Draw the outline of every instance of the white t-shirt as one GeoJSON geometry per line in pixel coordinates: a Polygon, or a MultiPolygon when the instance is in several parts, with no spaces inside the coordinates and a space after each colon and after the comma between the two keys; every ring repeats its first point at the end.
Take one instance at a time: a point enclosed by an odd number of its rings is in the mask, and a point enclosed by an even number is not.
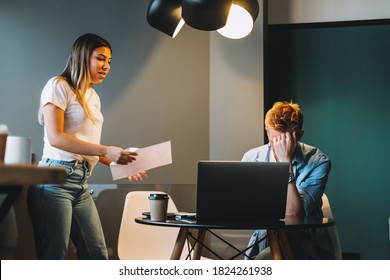
{"type": "MultiPolygon", "coordinates": [[[[101,105],[99,96],[98,95],[93,88],[89,88],[85,95],[85,100],[88,105],[92,115],[94,116],[94,122],[88,118],[83,107],[78,101],[76,95],[66,80],[58,77],[53,77],[46,84],[42,91],[40,105],[40,113],[42,109],[47,103],[51,103],[63,110],[64,110],[64,132],[69,134],[81,140],[93,143],[99,144],[100,142],[103,119],[100,109],[101,105]]],[[[90,164],[92,170],[98,161],[98,156],[87,156],[68,152],[51,146],[48,140],[46,129],[45,126],[44,139],[44,146],[42,158],[52,158],[50,159],[69,161],[76,160],[80,161],[87,160],[90,164]]],[[[40,117],[40,123],[43,123],[43,112],[40,117]]]]}

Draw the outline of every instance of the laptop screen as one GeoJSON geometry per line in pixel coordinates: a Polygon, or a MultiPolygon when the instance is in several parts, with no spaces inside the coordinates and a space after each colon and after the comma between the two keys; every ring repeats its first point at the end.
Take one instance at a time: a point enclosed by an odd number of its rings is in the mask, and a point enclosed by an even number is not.
{"type": "Polygon", "coordinates": [[[251,162],[229,161],[200,161],[198,165],[197,192],[197,217],[198,223],[233,224],[238,224],[242,223],[253,224],[261,223],[261,221],[276,221],[284,218],[285,214],[288,180],[288,163],[270,162],[251,162]]]}

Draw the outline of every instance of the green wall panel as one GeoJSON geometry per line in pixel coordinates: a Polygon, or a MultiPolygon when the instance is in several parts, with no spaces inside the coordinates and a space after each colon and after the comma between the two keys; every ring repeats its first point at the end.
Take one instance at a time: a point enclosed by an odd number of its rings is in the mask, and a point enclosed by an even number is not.
{"type": "Polygon", "coordinates": [[[269,102],[267,109],[276,100],[292,100],[300,104],[305,116],[304,128],[305,134],[302,141],[318,147],[332,159],[332,168],[326,191],[329,197],[339,232],[343,252],[355,252],[360,254],[362,259],[390,259],[390,253],[388,216],[390,217],[390,31],[390,24],[362,25],[345,26],[299,26],[270,27],[268,39],[268,63],[266,67],[268,83],[265,93],[269,102]]]}

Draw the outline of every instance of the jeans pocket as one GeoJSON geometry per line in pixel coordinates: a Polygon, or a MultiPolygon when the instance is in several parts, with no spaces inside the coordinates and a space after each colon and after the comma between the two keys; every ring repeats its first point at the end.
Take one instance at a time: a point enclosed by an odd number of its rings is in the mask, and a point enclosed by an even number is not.
{"type": "Polygon", "coordinates": [[[39,166],[54,167],[60,167],[65,168],[68,176],[72,175],[74,171],[74,166],[78,163],[75,161],[66,161],[50,159],[43,159],[39,162],[39,166]]]}

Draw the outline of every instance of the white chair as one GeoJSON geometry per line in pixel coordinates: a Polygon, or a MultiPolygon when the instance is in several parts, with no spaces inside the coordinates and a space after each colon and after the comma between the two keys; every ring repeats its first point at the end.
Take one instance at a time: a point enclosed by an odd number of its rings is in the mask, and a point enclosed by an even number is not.
{"type": "MultiPolygon", "coordinates": [[[[169,260],[180,228],[169,227],[151,226],[139,224],[134,221],[135,218],[141,216],[141,212],[148,212],[150,207],[148,198],[151,193],[164,193],[159,191],[131,191],[126,196],[119,233],[118,244],[118,255],[119,259],[124,260],[169,260]]],[[[176,212],[178,211],[172,198],[169,198],[168,207],[168,212],[176,212]]],[[[182,255],[182,259],[185,259],[188,254],[187,242],[185,243],[182,255]]]]}
{"type": "MultiPolygon", "coordinates": [[[[328,228],[327,229],[329,233],[329,236],[331,240],[336,259],[342,259],[342,252],[337,229],[336,225],[335,225],[328,228]]],[[[322,201],[323,202],[322,209],[324,217],[332,219],[334,219],[334,217],[331,209],[329,200],[326,194],[324,193],[323,192],[322,201]]]]}
{"type": "Polygon", "coordinates": [[[324,217],[328,218],[333,219],[333,214],[330,205],[329,200],[326,194],[324,193],[323,192],[322,201],[322,210],[324,217]]]}
{"type": "Polygon", "coordinates": [[[129,192],[129,189],[125,188],[122,189],[118,188],[112,189],[105,189],[100,192],[97,197],[95,201],[96,207],[98,211],[103,229],[105,237],[106,245],[108,250],[109,258],[115,260],[119,259],[117,252],[118,242],[118,238],[122,215],[126,196],[129,192]]]}

